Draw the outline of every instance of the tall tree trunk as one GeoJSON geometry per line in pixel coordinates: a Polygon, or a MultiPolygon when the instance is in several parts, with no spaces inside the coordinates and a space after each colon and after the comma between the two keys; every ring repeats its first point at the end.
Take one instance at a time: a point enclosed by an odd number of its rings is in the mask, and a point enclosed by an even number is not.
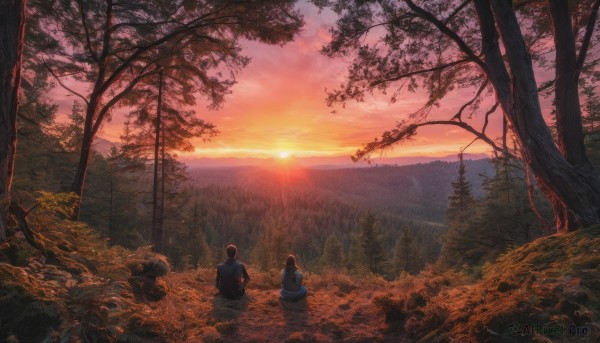
{"type": "Polygon", "coordinates": [[[103,98],[106,74],[109,61],[108,56],[110,50],[111,28],[113,20],[112,8],[113,4],[111,0],[107,0],[106,19],[104,31],[103,48],[97,64],[98,70],[98,74],[87,106],[79,162],[70,190],[78,196],[71,220],[79,220],[80,212],[85,180],[88,166],[92,151],[92,145],[95,137],[94,126],[94,121],[98,113],[103,98]]]}
{"type": "Polygon", "coordinates": [[[161,127],[162,134],[161,149],[161,191],[160,202],[159,225],[160,229],[163,234],[162,238],[165,250],[169,249],[169,244],[168,233],[164,227],[165,200],[165,129],[163,124],[161,127]]]}
{"type": "Polygon", "coordinates": [[[596,171],[578,168],[570,163],[561,153],[554,143],[550,132],[542,116],[537,88],[531,58],[528,52],[515,14],[510,1],[500,0],[491,0],[491,6],[505,49],[511,73],[510,77],[500,57],[495,33],[490,33],[494,28],[494,19],[491,17],[487,0],[477,0],[476,4],[480,18],[488,74],[496,90],[496,94],[520,144],[525,162],[529,165],[542,189],[549,197],[554,205],[555,221],[558,232],[572,230],[579,226],[586,226],[600,222],[600,177],[596,171]]]}
{"type": "Polygon", "coordinates": [[[158,253],[162,253],[164,248],[163,237],[163,231],[159,221],[160,212],[158,199],[159,185],[159,181],[158,177],[159,171],[159,161],[160,141],[162,120],[161,116],[162,108],[162,98],[163,78],[162,71],[159,75],[159,89],[157,102],[157,112],[155,124],[154,160],[153,184],[152,207],[152,236],[153,250],[158,253]]]}
{"type": "Polygon", "coordinates": [[[579,76],[575,66],[577,60],[575,39],[572,28],[572,23],[567,1],[561,0],[548,0],[548,6],[550,10],[556,51],[555,64],[555,91],[557,138],[559,149],[567,161],[573,165],[590,164],[585,151],[580,101],[578,91],[579,76]]]}
{"type": "Polygon", "coordinates": [[[8,211],[10,204],[10,194],[14,169],[14,163],[16,152],[17,136],[16,117],[18,109],[18,93],[21,79],[22,59],[24,44],[24,36],[26,9],[26,0],[5,0],[0,3],[0,244],[6,240],[8,219],[8,211]]]}
{"type": "Polygon", "coordinates": [[[94,136],[92,132],[93,120],[97,105],[99,102],[99,97],[93,96],[86,110],[86,117],[81,145],[80,157],[75,175],[71,187],[71,191],[78,196],[75,204],[73,213],[70,220],[78,220],[80,215],[81,203],[83,195],[84,185],[88,166],[92,151],[92,147],[94,136]]]}
{"type": "Polygon", "coordinates": [[[110,245],[113,245],[113,219],[114,193],[113,191],[114,183],[112,175],[111,174],[110,183],[110,192],[109,213],[109,239],[110,245]]]}

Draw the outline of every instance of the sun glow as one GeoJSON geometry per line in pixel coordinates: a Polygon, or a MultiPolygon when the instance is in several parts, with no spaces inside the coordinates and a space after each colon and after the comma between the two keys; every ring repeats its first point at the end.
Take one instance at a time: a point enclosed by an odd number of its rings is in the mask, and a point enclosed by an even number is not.
{"type": "Polygon", "coordinates": [[[282,151],[280,152],[279,152],[278,156],[279,158],[284,160],[289,158],[290,157],[290,153],[286,151],[282,151]]]}

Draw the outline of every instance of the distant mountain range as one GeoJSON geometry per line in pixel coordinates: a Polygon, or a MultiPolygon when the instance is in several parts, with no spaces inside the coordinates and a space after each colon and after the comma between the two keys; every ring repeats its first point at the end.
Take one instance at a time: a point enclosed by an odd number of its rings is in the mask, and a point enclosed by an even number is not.
{"type": "Polygon", "coordinates": [[[113,142],[100,137],[96,137],[93,142],[93,143],[92,147],[95,151],[104,156],[108,156],[109,155],[112,148],[120,148],[122,144],[119,142],[113,142]]]}
{"type": "MultiPolygon", "coordinates": [[[[376,158],[372,159],[371,164],[361,161],[354,164],[349,156],[317,157],[290,157],[288,161],[284,161],[276,158],[237,158],[233,157],[225,158],[183,158],[181,159],[189,168],[216,168],[227,167],[260,166],[287,163],[309,168],[324,169],[351,168],[359,168],[370,167],[376,165],[395,165],[399,166],[438,161],[453,162],[458,160],[458,155],[448,155],[440,157],[419,156],[407,157],[390,157],[376,158]]],[[[476,160],[489,158],[487,154],[464,154],[464,159],[469,160],[476,160]]]]}
{"type": "MultiPolygon", "coordinates": [[[[437,161],[453,162],[458,160],[457,154],[438,157],[422,156],[400,157],[391,157],[373,158],[370,164],[364,161],[354,163],[349,156],[300,157],[290,157],[285,160],[274,158],[239,158],[235,157],[213,158],[181,157],[180,160],[186,164],[189,168],[211,168],[234,167],[276,165],[284,163],[292,164],[303,167],[319,169],[356,168],[362,168],[377,165],[383,165],[400,166],[437,161]]],[[[122,145],[120,142],[114,142],[98,137],[94,140],[93,149],[104,156],[108,155],[113,147],[118,148],[122,145]]],[[[464,160],[476,160],[489,158],[487,154],[472,154],[464,153],[464,160]]]]}

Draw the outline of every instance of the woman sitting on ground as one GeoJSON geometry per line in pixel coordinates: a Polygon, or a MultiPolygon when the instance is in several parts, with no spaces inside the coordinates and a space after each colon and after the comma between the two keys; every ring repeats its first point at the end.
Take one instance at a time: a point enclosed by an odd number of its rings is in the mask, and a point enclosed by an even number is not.
{"type": "Polygon", "coordinates": [[[296,260],[294,256],[290,254],[286,261],[286,267],[282,271],[282,288],[280,291],[280,295],[283,300],[290,301],[297,301],[303,299],[307,294],[307,289],[302,284],[302,273],[298,269],[296,265],[296,260]]]}

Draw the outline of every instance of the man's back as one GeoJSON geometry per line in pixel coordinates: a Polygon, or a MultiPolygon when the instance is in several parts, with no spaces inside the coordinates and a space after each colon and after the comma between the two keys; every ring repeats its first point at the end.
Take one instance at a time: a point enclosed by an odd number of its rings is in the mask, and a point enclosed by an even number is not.
{"type": "Polygon", "coordinates": [[[238,261],[234,258],[230,258],[217,266],[217,275],[216,286],[223,295],[228,297],[235,298],[239,297],[244,294],[244,290],[245,284],[250,280],[244,264],[238,261]]]}

